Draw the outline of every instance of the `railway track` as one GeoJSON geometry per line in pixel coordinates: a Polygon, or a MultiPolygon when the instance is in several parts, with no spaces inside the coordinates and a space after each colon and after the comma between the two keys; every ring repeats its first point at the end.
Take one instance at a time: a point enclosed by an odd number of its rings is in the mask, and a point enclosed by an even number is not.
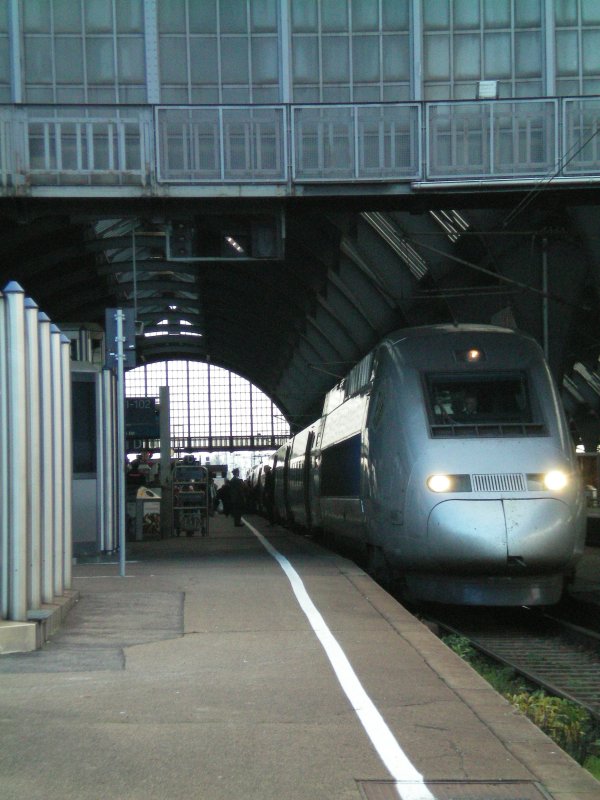
{"type": "Polygon", "coordinates": [[[551,694],[568,699],[587,709],[596,720],[600,722],[600,634],[582,628],[570,622],[530,609],[489,609],[483,610],[462,608],[457,610],[444,610],[434,614],[423,614],[430,622],[434,622],[443,630],[461,635],[469,640],[475,648],[493,659],[511,667],[535,685],[539,686],[551,694]]]}

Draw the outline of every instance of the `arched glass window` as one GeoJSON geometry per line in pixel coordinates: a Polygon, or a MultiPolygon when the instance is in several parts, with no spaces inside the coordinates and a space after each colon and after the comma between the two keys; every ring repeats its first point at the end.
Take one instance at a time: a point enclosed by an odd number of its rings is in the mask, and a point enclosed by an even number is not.
{"type": "Polygon", "coordinates": [[[135,368],[126,373],[126,397],[159,397],[161,386],[169,386],[172,447],[177,450],[186,449],[213,451],[221,449],[240,449],[274,447],[289,437],[290,427],[281,411],[268,396],[247,380],[237,374],[205,362],[181,360],[154,363],[135,368]]]}

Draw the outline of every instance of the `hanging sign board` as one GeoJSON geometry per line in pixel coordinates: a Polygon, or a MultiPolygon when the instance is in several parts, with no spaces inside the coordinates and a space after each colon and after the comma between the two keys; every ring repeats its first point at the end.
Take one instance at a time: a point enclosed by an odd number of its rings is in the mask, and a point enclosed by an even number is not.
{"type": "Polygon", "coordinates": [[[135,439],[140,440],[160,438],[159,408],[156,404],[156,398],[152,397],[130,397],[125,399],[125,435],[127,439],[135,439]]]}

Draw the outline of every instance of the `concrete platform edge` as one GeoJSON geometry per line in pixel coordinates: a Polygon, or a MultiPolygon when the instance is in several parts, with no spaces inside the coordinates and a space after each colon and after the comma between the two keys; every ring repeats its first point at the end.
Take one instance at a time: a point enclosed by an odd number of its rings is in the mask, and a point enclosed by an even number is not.
{"type": "Polygon", "coordinates": [[[556,800],[563,798],[574,799],[573,788],[577,787],[577,800],[598,800],[600,796],[600,783],[535,725],[492,688],[479,674],[449,648],[432,632],[367,575],[353,574],[350,578],[355,585],[369,600],[373,606],[388,622],[423,658],[455,694],[459,697],[508,750],[556,800]]]}
{"type": "Polygon", "coordinates": [[[79,591],[66,590],[63,595],[55,598],[51,604],[42,604],[40,608],[31,613],[27,621],[0,620],[0,655],[5,654],[33,651],[42,647],[44,643],[58,631],[72,608],[79,600],[79,591]]]}

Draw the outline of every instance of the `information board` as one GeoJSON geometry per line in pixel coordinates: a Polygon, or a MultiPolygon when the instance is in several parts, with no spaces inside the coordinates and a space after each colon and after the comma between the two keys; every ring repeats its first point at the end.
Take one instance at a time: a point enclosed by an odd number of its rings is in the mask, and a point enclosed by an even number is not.
{"type": "Polygon", "coordinates": [[[128,440],[135,439],[139,440],[160,438],[160,428],[159,409],[156,404],[156,398],[152,397],[131,397],[125,399],[125,435],[128,440]]]}

